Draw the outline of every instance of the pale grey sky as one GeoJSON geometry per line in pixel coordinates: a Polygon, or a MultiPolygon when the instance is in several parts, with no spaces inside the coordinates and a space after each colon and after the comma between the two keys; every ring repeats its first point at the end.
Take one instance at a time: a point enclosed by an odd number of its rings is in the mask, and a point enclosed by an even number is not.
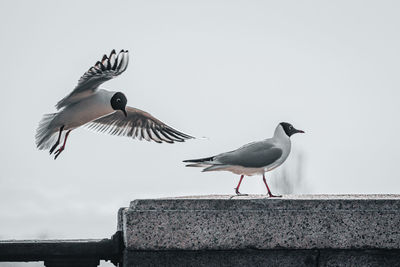
{"type": "MultiPolygon", "coordinates": [[[[199,169],[185,168],[181,160],[189,158],[207,156],[237,148],[246,143],[270,137],[279,121],[287,121],[307,133],[292,137],[292,153],[285,165],[289,169],[300,152],[304,157],[304,178],[308,186],[298,191],[309,193],[400,193],[400,171],[397,165],[400,158],[399,124],[400,50],[400,4],[396,1],[95,1],[0,1],[1,96],[0,117],[2,128],[0,135],[0,238],[67,237],[71,238],[106,237],[115,232],[117,209],[135,198],[204,194],[232,194],[239,177],[228,172],[201,173],[199,169]],[[105,53],[109,53],[113,48],[130,50],[130,65],[123,75],[105,84],[104,88],[123,91],[128,99],[128,104],[145,110],[179,130],[209,139],[171,145],[150,143],[95,133],[82,128],[72,132],[66,149],[56,161],[45,152],[36,150],[34,139],[36,128],[43,114],[55,111],[54,104],[74,88],[80,76],[105,53]]],[[[266,193],[261,178],[252,176],[243,181],[240,191],[248,193],[266,193]]]]}

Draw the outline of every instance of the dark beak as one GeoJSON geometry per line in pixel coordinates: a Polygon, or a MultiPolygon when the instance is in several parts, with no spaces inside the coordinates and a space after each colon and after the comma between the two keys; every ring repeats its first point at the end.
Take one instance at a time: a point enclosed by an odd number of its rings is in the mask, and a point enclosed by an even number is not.
{"type": "Polygon", "coordinates": [[[124,113],[125,117],[127,117],[127,113],[125,109],[125,108],[120,110],[124,113]]]}
{"type": "Polygon", "coordinates": [[[296,128],[296,133],[306,133],[302,130],[297,130],[296,128]]]}

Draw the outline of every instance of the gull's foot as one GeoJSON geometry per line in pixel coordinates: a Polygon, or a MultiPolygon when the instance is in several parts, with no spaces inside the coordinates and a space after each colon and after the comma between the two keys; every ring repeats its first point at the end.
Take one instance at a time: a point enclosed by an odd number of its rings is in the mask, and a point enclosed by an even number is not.
{"type": "Polygon", "coordinates": [[[52,147],[49,152],[50,154],[50,156],[59,144],[59,142],[56,142],[52,147]]]}
{"type": "Polygon", "coordinates": [[[282,197],[282,195],[273,195],[272,193],[268,193],[269,197],[273,198],[274,197],[282,197]]]}
{"type": "Polygon", "coordinates": [[[64,147],[60,147],[55,153],[55,154],[54,160],[58,159],[57,158],[61,153],[64,149],[64,147]]]}
{"type": "Polygon", "coordinates": [[[235,188],[235,192],[237,196],[248,196],[248,194],[243,194],[238,191],[238,188],[235,188]]]}

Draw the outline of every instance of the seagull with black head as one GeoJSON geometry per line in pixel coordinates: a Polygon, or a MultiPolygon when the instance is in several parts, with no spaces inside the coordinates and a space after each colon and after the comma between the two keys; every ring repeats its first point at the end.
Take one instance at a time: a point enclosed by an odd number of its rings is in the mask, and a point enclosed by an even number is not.
{"type": "Polygon", "coordinates": [[[85,125],[92,129],[102,132],[107,132],[114,135],[131,137],[159,143],[165,142],[167,143],[182,142],[193,137],[176,130],[157,119],[148,113],[139,109],[127,106],[127,97],[121,92],[110,91],[99,88],[103,83],[118,76],[126,70],[128,65],[129,57],[127,50],[122,50],[117,54],[113,49],[109,56],[105,55],[81,77],[75,89],[68,95],[57,103],[56,107],[59,111],[56,113],[45,115],[39,124],[36,135],[36,144],[39,149],[49,149],[51,155],[59,145],[61,140],[62,134],[65,133],[63,144],[55,151],[55,160],[65,148],[67,139],[71,131],[81,126],[85,125]]]}
{"type": "Polygon", "coordinates": [[[238,185],[235,189],[235,193],[238,195],[244,195],[239,192],[239,188],[244,177],[258,174],[263,176],[263,181],[270,197],[278,197],[271,193],[266,181],[265,173],[279,167],[289,156],[291,149],[291,141],[290,137],[294,134],[299,133],[304,133],[304,131],[296,129],[290,123],[284,122],[280,122],[276,128],[273,137],[271,138],[256,142],[251,143],[243,146],[238,149],[232,151],[219,154],[215,156],[197,159],[187,160],[183,161],[189,163],[186,167],[204,167],[203,172],[214,171],[229,171],[236,174],[241,175],[238,185]]]}

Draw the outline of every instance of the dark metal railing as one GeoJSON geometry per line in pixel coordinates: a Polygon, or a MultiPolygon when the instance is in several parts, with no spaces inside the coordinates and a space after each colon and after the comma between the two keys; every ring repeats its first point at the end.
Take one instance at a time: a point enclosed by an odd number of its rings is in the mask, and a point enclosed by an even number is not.
{"type": "Polygon", "coordinates": [[[124,246],[123,241],[122,232],[118,231],[109,239],[88,239],[66,240],[10,240],[0,241],[0,262],[17,262],[44,261],[45,267],[77,266],[94,267],[99,265],[101,260],[111,261],[116,267],[120,263],[124,246]]]}

